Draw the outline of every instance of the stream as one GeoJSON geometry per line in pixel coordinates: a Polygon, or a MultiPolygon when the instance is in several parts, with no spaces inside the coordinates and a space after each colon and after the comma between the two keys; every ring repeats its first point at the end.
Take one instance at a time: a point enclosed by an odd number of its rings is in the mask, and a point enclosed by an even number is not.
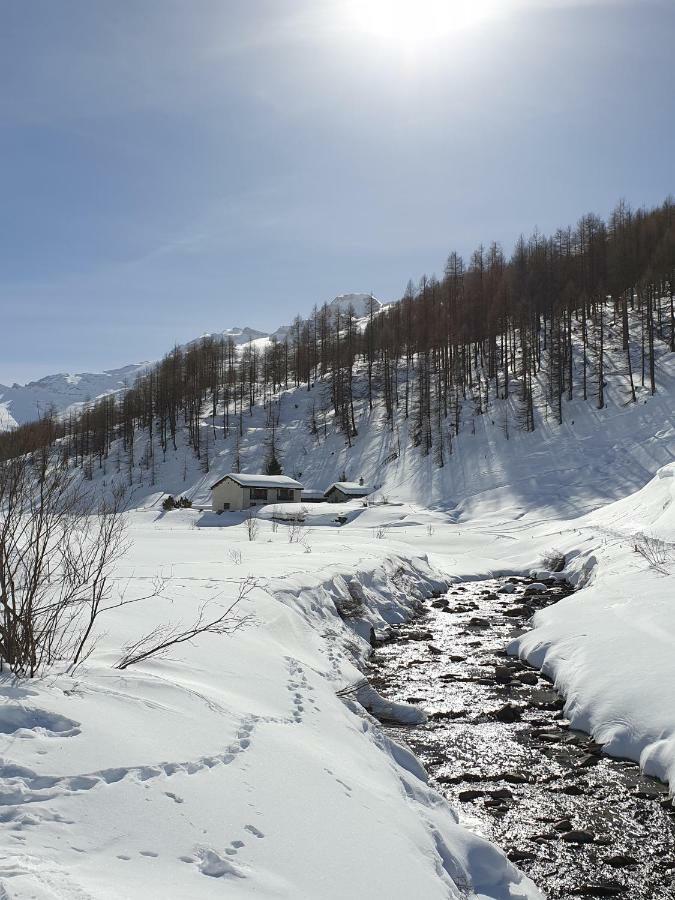
{"type": "Polygon", "coordinates": [[[430,781],[459,812],[463,823],[500,846],[549,898],[595,897],[624,897],[630,900],[672,900],[675,896],[675,809],[664,784],[641,774],[636,763],[607,757],[588,735],[572,730],[564,717],[562,700],[545,676],[504,652],[508,640],[523,632],[533,612],[572,593],[570,585],[550,579],[537,589],[529,578],[506,578],[454,584],[445,596],[430,602],[428,611],[416,622],[393,627],[393,637],[377,647],[369,662],[368,681],[387,699],[417,704],[428,712],[428,722],[414,727],[382,723],[393,739],[408,745],[428,770],[430,781]]]}

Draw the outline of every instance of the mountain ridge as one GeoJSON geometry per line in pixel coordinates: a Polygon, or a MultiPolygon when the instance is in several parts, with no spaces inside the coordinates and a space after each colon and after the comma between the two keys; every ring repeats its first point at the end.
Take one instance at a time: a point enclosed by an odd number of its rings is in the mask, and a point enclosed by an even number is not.
{"type": "MultiPolygon", "coordinates": [[[[63,372],[51,374],[24,384],[0,385],[0,432],[35,420],[50,410],[63,413],[82,404],[123,389],[131,384],[136,375],[154,363],[151,359],[93,372],[63,372]]],[[[291,325],[281,325],[275,331],[267,332],[247,326],[242,327],[236,326],[204,334],[187,342],[184,346],[190,346],[205,337],[232,338],[236,346],[240,347],[254,341],[274,340],[283,341],[291,330],[291,325]]],[[[325,305],[334,313],[338,310],[343,315],[351,305],[357,318],[364,318],[369,312],[370,302],[374,303],[374,309],[377,313],[386,305],[369,293],[358,292],[341,294],[325,305]]]]}

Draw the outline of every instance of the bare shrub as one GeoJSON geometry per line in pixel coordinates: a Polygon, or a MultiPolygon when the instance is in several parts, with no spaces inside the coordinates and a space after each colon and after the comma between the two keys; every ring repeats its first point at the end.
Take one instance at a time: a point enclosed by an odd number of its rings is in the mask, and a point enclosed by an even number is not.
{"type": "Polygon", "coordinates": [[[259,530],[259,522],[253,509],[249,509],[244,523],[246,528],[249,542],[255,541],[259,530]]]}
{"type": "Polygon", "coordinates": [[[430,522],[426,527],[426,531],[428,536],[432,536],[434,533],[434,527],[430,522]]]}
{"type": "Polygon", "coordinates": [[[561,551],[553,548],[544,552],[542,559],[542,564],[543,568],[550,572],[557,573],[562,572],[565,567],[566,559],[565,554],[561,551]]]}
{"type": "Polygon", "coordinates": [[[290,521],[288,528],[288,537],[289,543],[306,543],[309,535],[309,529],[304,526],[302,519],[298,518],[290,521]]]}
{"type": "Polygon", "coordinates": [[[97,617],[110,606],[112,568],[128,547],[124,514],[125,492],[120,486],[113,486],[101,500],[56,453],[46,448],[31,454],[0,462],[0,671],[5,664],[15,675],[33,677],[50,664],[58,661],[76,665],[91,651],[89,643],[97,617]]]}
{"type": "Polygon", "coordinates": [[[356,581],[351,581],[347,583],[348,597],[339,596],[334,602],[339,615],[343,619],[359,618],[363,613],[365,608],[365,601],[361,584],[356,581]]]}
{"type": "Polygon", "coordinates": [[[386,526],[382,525],[374,527],[374,532],[376,539],[385,539],[387,531],[386,526]]]}
{"type": "Polygon", "coordinates": [[[673,546],[670,544],[654,536],[644,533],[640,533],[635,536],[634,550],[642,556],[647,562],[650,567],[661,574],[669,575],[668,565],[671,561],[673,556],[673,546]]]}
{"type": "Polygon", "coordinates": [[[171,648],[190,641],[205,633],[218,634],[231,634],[252,621],[252,616],[238,616],[234,611],[238,605],[257,585],[257,580],[249,576],[240,582],[237,596],[225,610],[214,616],[208,614],[213,603],[206,603],[201,606],[194,622],[187,627],[179,624],[165,623],[161,624],[126,647],[123,656],[115,663],[115,668],[124,669],[139,662],[152,658],[163,657],[171,648]]]}
{"type": "Polygon", "coordinates": [[[231,562],[235,565],[241,565],[242,561],[242,551],[238,548],[232,547],[228,549],[227,555],[231,562]]]}

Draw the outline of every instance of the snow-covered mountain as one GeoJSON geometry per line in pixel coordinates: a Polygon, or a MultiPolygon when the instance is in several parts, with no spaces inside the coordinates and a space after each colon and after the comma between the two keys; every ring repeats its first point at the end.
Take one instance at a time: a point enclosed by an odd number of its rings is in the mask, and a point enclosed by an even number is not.
{"type": "Polygon", "coordinates": [[[236,346],[241,346],[253,341],[263,338],[268,337],[268,333],[254,329],[247,326],[243,328],[235,327],[223,330],[219,335],[226,339],[231,338],[236,346]]]}
{"type": "MultiPolygon", "coordinates": [[[[131,384],[137,374],[152,363],[145,361],[95,373],[57,373],[23,385],[15,384],[8,386],[0,384],[0,432],[35,420],[51,409],[60,414],[72,407],[122,389],[131,384]]],[[[358,319],[370,315],[371,304],[374,311],[378,312],[386,305],[368,293],[348,293],[336,296],[328,305],[333,312],[345,313],[351,305],[358,319]]],[[[251,342],[269,339],[284,340],[291,330],[291,325],[282,325],[272,332],[265,332],[249,327],[232,327],[206,336],[232,338],[236,346],[241,347],[251,342]]]]}
{"type": "Polygon", "coordinates": [[[346,313],[350,306],[353,308],[354,313],[357,318],[362,318],[370,315],[371,309],[375,313],[379,312],[386,305],[369,293],[346,293],[337,296],[328,306],[334,312],[340,311],[341,314],[346,313]]]}
{"type": "Polygon", "coordinates": [[[148,366],[148,361],[94,373],[61,373],[50,375],[24,385],[14,384],[10,387],[0,384],[0,430],[5,430],[36,419],[51,409],[62,412],[73,406],[122,389],[132,383],[136,374],[148,366]]]}

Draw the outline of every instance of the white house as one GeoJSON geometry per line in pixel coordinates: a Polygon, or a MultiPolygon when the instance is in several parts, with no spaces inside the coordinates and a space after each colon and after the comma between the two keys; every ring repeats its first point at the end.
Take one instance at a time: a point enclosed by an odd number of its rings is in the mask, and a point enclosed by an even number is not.
{"type": "Polygon", "coordinates": [[[337,482],[332,484],[324,493],[326,500],[334,503],[345,502],[351,499],[365,497],[373,491],[373,487],[367,486],[360,482],[337,482]]]}
{"type": "Polygon", "coordinates": [[[279,502],[300,502],[302,485],[290,477],[282,475],[274,476],[251,474],[229,473],[211,486],[212,510],[216,512],[227,510],[239,510],[279,502]]]}

